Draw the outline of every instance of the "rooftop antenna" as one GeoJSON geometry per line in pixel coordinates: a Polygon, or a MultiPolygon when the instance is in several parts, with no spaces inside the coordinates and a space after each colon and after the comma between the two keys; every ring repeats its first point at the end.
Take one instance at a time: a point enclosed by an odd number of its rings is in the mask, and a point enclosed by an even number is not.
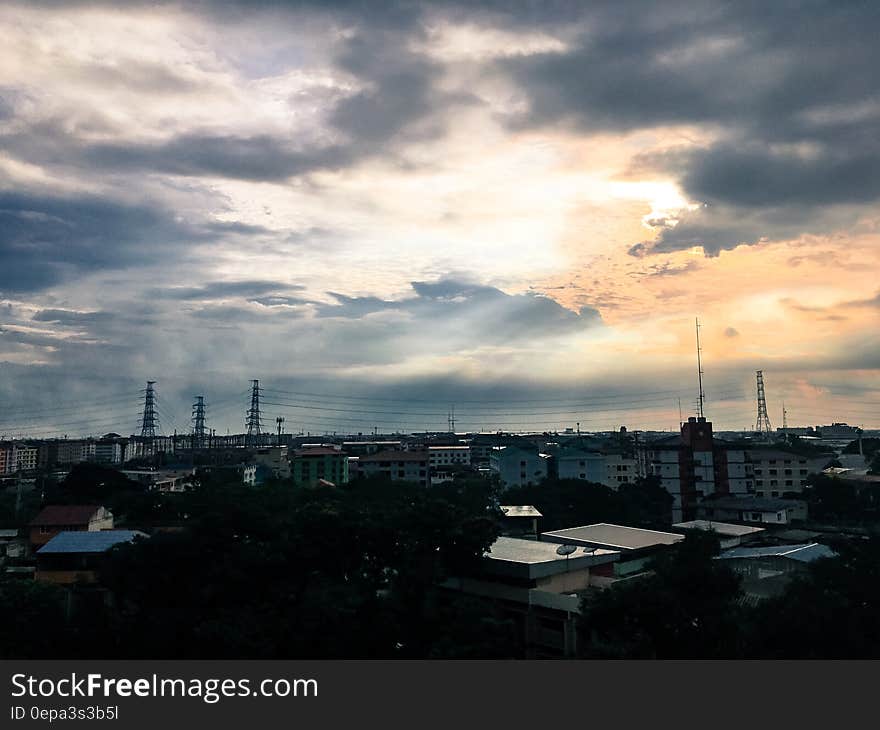
{"type": "Polygon", "coordinates": [[[704,417],[704,401],[705,397],[702,378],[704,373],[702,368],[701,359],[700,330],[699,318],[696,318],[696,341],[698,368],[699,400],[699,411],[698,415],[702,418],[704,417]]]}

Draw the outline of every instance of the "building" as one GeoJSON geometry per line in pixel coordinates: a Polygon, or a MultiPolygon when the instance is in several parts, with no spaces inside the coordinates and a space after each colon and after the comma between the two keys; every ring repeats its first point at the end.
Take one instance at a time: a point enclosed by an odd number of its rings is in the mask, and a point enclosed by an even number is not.
{"type": "Polygon", "coordinates": [[[553,453],[552,469],[555,476],[560,479],[572,479],[604,484],[607,478],[606,457],[600,453],[588,451],[570,447],[561,447],[553,453]]]}
{"type": "Polygon", "coordinates": [[[649,442],[645,447],[646,453],[645,460],[647,473],[659,478],[662,486],[673,498],[673,521],[689,520],[694,518],[698,503],[704,498],[719,495],[748,495],[754,491],[754,478],[752,464],[745,448],[735,444],[715,440],[713,436],[712,423],[703,418],[690,417],[687,422],[682,423],[680,436],[673,436],[649,442]]]}
{"type": "Polygon", "coordinates": [[[430,485],[430,469],[429,456],[426,450],[420,451],[383,451],[360,457],[358,461],[358,471],[364,476],[382,475],[394,481],[406,481],[415,483],[426,487],[430,485]]]}
{"type": "Polygon", "coordinates": [[[95,584],[104,554],[118,544],[131,542],[136,538],[146,538],[146,533],[130,530],[106,530],[97,532],[65,531],[57,534],[36,552],[37,565],[34,577],[38,580],[64,585],[95,584]]]}
{"type": "Polygon", "coordinates": [[[116,465],[123,463],[124,453],[124,445],[121,441],[111,440],[102,440],[94,443],[94,454],[93,459],[96,463],[116,465]]]}
{"type": "Polygon", "coordinates": [[[38,470],[40,448],[15,441],[0,445],[0,475],[14,474],[18,472],[26,472],[38,470]]]}
{"type": "Polygon", "coordinates": [[[515,446],[501,446],[492,448],[489,464],[491,471],[499,476],[501,483],[503,487],[523,486],[532,486],[540,483],[548,476],[550,456],[515,446]]]}
{"type": "Polygon", "coordinates": [[[104,506],[92,505],[51,505],[44,508],[29,524],[30,542],[32,546],[38,546],[45,545],[56,535],[62,532],[92,532],[113,529],[113,515],[104,506]]]}
{"type": "Polygon", "coordinates": [[[833,453],[808,455],[787,449],[779,448],[750,448],[748,453],[753,465],[755,496],[775,498],[782,497],[787,493],[802,493],[810,475],[820,473],[833,457],[833,453]]]}
{"type": "Polygon", "coordinates": [[[564,555],[559,545],[509,537],[498,537],[484,557],[480,574],[473,577],[449,579],[443,587],[478,597],[489,602],[515,623],[517,635],[526,655],[531,658],[575,656],[578,644],[577,620],[580,613],[581,592],[591,587],[599,577],[612,575],[614,562],[619,558],[619,552],[607,550],[576,550],[564,555]]]}
{"type": "Polygon", "coordinates": [[[294,484],[314,486],[321,480],[337,485],[346,484],[349,480],[349,455],[337,448],[331,446],[304,447],[295,451],[291,463],[294,484]]]}
{"type": "Polygon", "coordinates": [[[268,471],[274,478],[283,479],[288,479],[291,475],[291,466],[288,457],[288,446],[280,445],[282,446],[269,446],[257,448],[254,456],[254,460],[258,467],[262,467],[268,471]]]}
{"type": "Polygon", "coordinates": [[[145,486],[151,490],[166,492],[182,492],[192,483],[195,472],[195,467],[180,469],[125,469],[120,471],[128,479],[145,486]]]}
{"type": "Polygon", "coordinates": [[[761,538],[765,533],[765,528],[705,520],[695,520],[672,525],[672,529],[684,532],[691,530],[700,530],[714,533],[718,538],[722,549],[733,548],[761,538]]]}
{"type": "Polygon", "coordinates": [[[835,552],[826,546],[818,543],[795,545],[782,545],[767,547],[739,547],[724,551],[716,559],[722,561],[742,578],[742,589],[747,598],[756,601],[780,595],[793,577],[805,571],[810,563],[821,558],[832,558],[836,556],[835,552]]]}
{"type": "Polygon", "coordinates": [[[346,441],[342,443],[342,451],[352,456],[363,456],[372,455],[384,451],[399,451],[402,447],[402,441],[394,441],[387,440],[383,441],[346,441]]]}
{"type": "Polygon", "coordinates": [[[697,515],[699,519],[728,521],[776,525],[783,525],[807,519],[807,504],[802,500],[749,497],[723,497],[715,499],[706,500],[698,506],[697,515]]]}
{"type": "Polygon", "coordinates": [[[621,484],[634,482],[640,475],[640,464],[637,455],[611,451],[604,454],[605,469],[606,473],[602,483],[613,489],[618,488],[621,484]]]}
{"type": "Polygon", "coordinates": [[[590,525],[541,533],[539,540],[546,542],[597,549],[618,551],[620,555],[614,566],[614,578],[626,577],[642,571],[655,554],[683,540],[684,535],[604,523],[590,525]]]}
{"type": "Polygon", "coordinates": [[[471,461],[471,452],[469,446],[459,445],[451,445],[447,446],[428,446],[429,460],[431,467],[435,467],[448,466],[453,464],[470,465],[471,461]]]}
{"type": "Polygon", "coordinates": [[[501,505],[499,508],[503,516],[501,520],[501,534],[505,536],[530,537],[537,540],[538,530],[538,522],[543,516],[533,505],[501,505]]]}

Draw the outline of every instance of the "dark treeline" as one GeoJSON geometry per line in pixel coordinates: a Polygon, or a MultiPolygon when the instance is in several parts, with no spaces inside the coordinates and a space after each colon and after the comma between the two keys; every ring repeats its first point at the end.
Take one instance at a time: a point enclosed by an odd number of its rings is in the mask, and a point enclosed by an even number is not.
{"type": "MultiPolygon", "coordinates": [[[[231,484],[209,474],[200,475],[186,492],[167,494],[148,491],[111,469],[82,464],[61,484],[45,488],[45,502],[100,503],[113,509],[119,526],[149,529],[153,536],[111,549],[100,571],[100,589],[83,585],[70,592],[57,586],[9,576],[0,580],[0,656],[7,658],[359,658],[363,657],[514,658],[524,655],[514,624],[490,604],[441,588],[446,577],[471,574],[499,532],[497,504],[535,504],[545,515],[541,530],[607,521],[646,527],[668,527],[669,496],[652,481],[639,482],[614,491],[602,486],[562,481],[500,492],[491,481],[467,477],[426,490],[406,483],[364,478],[341,487],[295,488],[283,482],[256,488],[231,484]]],[[[587,657],[719,657],[880,656],[880,548],[874,539],[840,545],[838,559],[818,561],[779,598],[754,606],[744,602],[737,578],[714,557],[719,547],[713,538],[694,535],[659,558],[651,574],[590,596],[584,602],[581,649],[587,657]]]]}

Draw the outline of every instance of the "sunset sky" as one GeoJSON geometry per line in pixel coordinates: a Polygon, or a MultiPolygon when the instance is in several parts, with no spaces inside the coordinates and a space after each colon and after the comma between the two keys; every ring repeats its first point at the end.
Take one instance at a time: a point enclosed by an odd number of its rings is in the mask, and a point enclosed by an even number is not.
{"type": "Polygon", "coordinates": [[[697,399],[694,320],[701,319],[707,414],[719,428],[741,428],[755,422],[755,369],[764,370],[771,421],[781,427],[784,400],[790,426],[840,421],[880,428],[880,4],[867,2],[381,2],[228,2],[183,3],[4,2],[0,10],[0,435],[132,432],[138,427],[139,389],[156,380],[163,431],[188,431],[193,396],[204,393],[216,432],[243,430],[249,379],[261,379],[266,429],[282,414],[290,432],[444,429],[453,403],[459,429],[632,428],[674,429],[697,399]]]}

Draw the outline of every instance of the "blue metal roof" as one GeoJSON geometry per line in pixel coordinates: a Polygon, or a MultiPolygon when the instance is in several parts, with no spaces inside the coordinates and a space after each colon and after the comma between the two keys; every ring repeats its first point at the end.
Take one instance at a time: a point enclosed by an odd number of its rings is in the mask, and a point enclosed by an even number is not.
{"type": "Polygon", "coordinates": [[[59,533],[37,551],[38,554],[57,553],[98,553],[105,552],[118,543],[130,542],[137,536],[147,537],[145,533],[134,530],[105,530],[103,531],[67,531],[59,533]]]}
{"type": "Polygon", "coordinates": [[[719,559],[774,557],[784,557],[803,562],[808,562],[825,557],[833,557],[837,554],[827,546],[817,543],[796,545],[784,545],[765,547],[737,547],[721,553],[719,559]]]}

